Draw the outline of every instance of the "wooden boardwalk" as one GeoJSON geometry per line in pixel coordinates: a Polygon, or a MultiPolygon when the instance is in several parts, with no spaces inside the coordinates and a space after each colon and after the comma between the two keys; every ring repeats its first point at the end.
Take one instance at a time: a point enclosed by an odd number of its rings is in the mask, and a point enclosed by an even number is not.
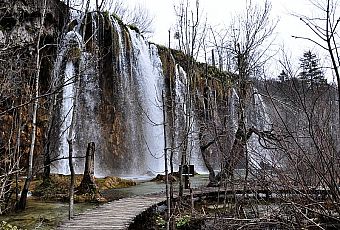
{"type": "MultiPolygon", "coordinates": [[[[96,208],[87,211],[76,216],[72,220],[68,220],[62,223],[57,229],[62,230],[71,229],[88,230],[97,229],[95,230],[116,229],[127,229],[134,221],[136,217],[148,209],[161,203],[166,201],[165,193],[159,193],[157,194],[151,194],[140,196],[136,196],[125,198],[107,203],[96,208]]],[[[234,194],[242,194],[246,193],[255,196],[260,193],[264,194],[268,200],[271,196],[271,191],[268,189],[262,189],[258,188],[244,191],[243,189],[229,190],[214,188],[201,188],[193,191],[193,196],[198,197],[204,195],[212,195],[217,193],[234,194]]],[[[312,191],[286,190],[282,189],[274,192],[275,194],[288,195],[307,194],[305,193],[318,194],[322,191],[312,191]]],[[[184,195],[189,196],[188,190],[184,195]]],[[[175,198],[179,195],[175,194],[175,198]]]]}
{"type": "MultiPolygon", "coordinates": [[[[94,209],[89,210],[75,216],[72,220],[68,220],[64,222],[57,227],[58,230],[65,230],[69,229],[82,230],[90,230],[94,229],[98,230],[113,229],[127,229],[134,221],[136,217],[151,207],[166,201],[166,197],[165,193],[159,193],[155,194],[151,194],[140,196],[135,196],[113,201],[102,205],[94,209]]],[[[224,189],[213,188],[209,188],[205,187],[193,191],[193,194],[195,197],[207,194],[218,193],[224,192],[224,189]]],[[[185,197],[190,195],[189,191],[184,192],[185,197]]],[[[178,196],[177,192],[173,195],[176,197],[178,196]]]]}
{"type": "Polygon", "coordinates": [[[165,201],[165,194],[158,194],[156,195],[150,195],[131,197],[118,200],[99,206],[96,208],[85,212],[76,216],[71,220],[66,221],[61,224],[57,229],[64,230],[69,229],[90,230],[94,229],[98,230],[113,229],[127,229],[137,216],[151,207],[165,201]]]}

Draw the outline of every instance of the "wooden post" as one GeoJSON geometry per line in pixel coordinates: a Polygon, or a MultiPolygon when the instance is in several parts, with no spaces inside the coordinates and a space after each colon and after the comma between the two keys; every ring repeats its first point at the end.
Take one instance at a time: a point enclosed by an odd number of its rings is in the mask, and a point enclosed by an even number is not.
{"type": "Polygon", "coordinates": [[[74,192],[75,178],[75,174],[73,162],[73,143],[72,139],[68,139],[69,151],[69,156],[68,161],[69,159],[70,176],[70,180],[69,195],[69,220],[71,220],[74,214],[74,192]]]}
{"type": "Polygon", "coordinates": [[[212,66],[215,67],[216,63],[215,65],[215,60],[214,49],[211,50],[212,54],[212,66]]]}
{"type": "Polygon", "coordinates": [[[169,230],[170,228],[171,209],[170,197],[169,188],[169,184],[168,165],[167,147],[166,128],[166,121],[165,104],[164,91],[162,91],[162,95],[163,113],[163,119],[164,137],[164,147],[165,173],[166,192],[167,209],[166,224],[166,230],[169,230]]]}
{"type": "Polygon", "coordinates": [[[191,206],[191,213],[193,216],[194,210],[194,199],[193,190],[194,189],[190,188],[190,192],[191,206]]]}

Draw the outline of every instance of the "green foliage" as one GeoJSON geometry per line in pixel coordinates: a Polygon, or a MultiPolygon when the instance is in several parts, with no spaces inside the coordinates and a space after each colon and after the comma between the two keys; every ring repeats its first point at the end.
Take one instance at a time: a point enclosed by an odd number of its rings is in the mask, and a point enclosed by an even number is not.
{"type": "Polygon", "coordinates": [[[160,216],[156,216],[156,220],[155,218],[156,224],[157,226],[162,228],[165,227],[166,223],[166,221],[160,216]]]}
{"type": "Polygon", "coordinates": [[[76,61],[80,59],[81,55],[81,49],[78,47],[75,46],[71,48],[68,53],[68,56],[71,60],[76,61]]]}
{"type": "Polygon", "coordinates": [[[109,18],[110,15],[108,11],[104,11],[103,14],[103,15],[105,18],[109,18]]]}
{"type": "Polygon", "coordinates": [[[283,70],[282,71],[279,75],[278,77],[281,82],[283,82],[287,80],[288,80],[288,76],[286,72],[283,70]]]}
{"type": "Polygon", "coordinates": [[[179,228],[183,227],[189,224],[191,217],[189,215],[185,215],[176,220],[176,227],[179,228]]]}
{"type": "Polygon", "coordinates": [[[0,224],[0,229],[3,230],[22,230],[16,226],[10,224],[4,221],[3,220],[0,224]]]}
{"type": "Polygon", "coordinates": [[[130,29],[135,31],[136,33],[140,33],[140,31],[138,27],[136,25],[132,24],[133,25],[127,25],[130,29]]]}
{"type": "Polygon", "coordinates": [[[124,25],[123,21],[122,20],[117,14],[113,13],[110,15],[119,23],[117,24],[124,25]]]}

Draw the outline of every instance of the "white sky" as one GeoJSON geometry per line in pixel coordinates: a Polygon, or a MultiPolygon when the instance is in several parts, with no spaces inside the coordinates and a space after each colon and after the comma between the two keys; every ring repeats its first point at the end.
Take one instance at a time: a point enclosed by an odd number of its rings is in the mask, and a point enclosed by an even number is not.
{"type": "MultiPolygon", "coordinates": [[[[298,18],[290,15],[291,13],[308,14],[313,8],[308,2],[308,0],[271,0],[272,10],[271,14],[273,19],[280,19],[276,32],[277,30],[279,37],[283,37],[284,40],[295,40],[291,39],[291,35],[301,35],[302,31],[306,32],[306,28],[298,18]]],[[[168,30],[175,27],[174,26],[176,20],[175,16],[174,5],[180,1],[178,0],[127,0],[125,1],[131,4],[143,4],[154,16],[154,35],[151,40],[157,43],[166,44],[168,39],[168,30]]],[[[200,7],[207,16],[209,25],[223,25],[229,26],[232,16],[243,10],[247,0],[200,0],[200,7]]],[[[265,0],[253,0],[254,3],[263,3],[265,0]]],[[[195,5],[195,0],[191,0],[191,4],[195,5]]]]}
{"type": "MultiPolygon", "coordinates": [[[[272,8],[271,15],[273,20],[279,20],[276,30],[275,39],[273,49],[277,50],[284,46],[285,50],[293,57],[293,63],[299,64],[299,58],[302,57],[304,51],[311,49],[314,52],[321,55],[319,49],[312,43],[304,40],[292,38],[292,35],[301,36],[314,36],[300,20],[291,14],[310,15],[315,8],[310,4],[308,0],[271,0],[272,8]]],[[[166,45],[168,44],[168,30],[171,29],[173,35],[176,21],[174,5],[181,0],[126,0],[130,5],[139,4],[144,5],[154,17],[154,34],[149,40],[159,44],[166,45]]],[[[228,27],[233,16],[239,14],[245,7],[247,0],[200,0],[200,7],[208,19],[208,24],[213,26],[218,25],[228,27]]],[[[264,0],[253,0],[253,3],[258,3],[263,6],[264,0]]],[[[275,67],[276,70],[274,74],[281,72],[281,67],[275,67]]],[[[196,0],[191,0],[189,4],[195,5],[196,0]]],[[[276,58],[280,58],[278,55],[276,58]]]]}

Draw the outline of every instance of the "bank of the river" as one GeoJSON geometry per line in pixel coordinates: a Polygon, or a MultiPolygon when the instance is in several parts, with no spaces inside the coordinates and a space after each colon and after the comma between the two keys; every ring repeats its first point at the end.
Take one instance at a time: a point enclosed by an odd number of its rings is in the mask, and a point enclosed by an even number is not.
{"type": "MultiPolygon", "coordinates": [[[[22,229],[43,229],[41,230],[53,229],[63,220],[68,219],[68,203],[55,200],[53,201],[45,201],[40,198],[34,196],[30,196],[28,202],[28,206],[24,212],[16,213],[11,213],[7,215],[0,216],[0,222],[5,221],[22,229]]],[[[112,177],[108,179],[98,179],[101,189],[100,193],[106,201],[110,201],[133,196],[165,192],[165,183],[158,181],[150,181],[151,178],[134,178],[116,179],[112,177]],[[126,181],[132,181],[135,183],[126,183],[126,181]]],[[[85,211],[85,210],[94,208],[101,204],[97,202],[79,202],[75,204],[75,213],[76,215],[85,211]]],[[[191,179],[191,185],[195,188],[208,185],[208,175],[197,175],[191,179]]],[[[178,187],[177,183],[175,183],[173,188],[177,189],[178,187]]]]}
{"type": "MultiPolygon", "coordinates": [[[[64,202],[53,201],[42,201],[39,199],[34,197],[30,197],[27,203],[27,207],[25,211],[16,213],[12,213],[5,215],[0,216],[0,222],[4,221],[11,225],[16,226],[20,229],[28,229],[26,230],[35,229],[42,229],[40,230],[54,229],[58,224],[62,220],[68,218],[68,203],[64,202]]],[[[86,209],[93,208],[99,204],[97,203],[76,203],[74,207],[75,214],[77,214],[85,211],[86,209]]]]}
{"type": "MultiPolygon", "coordinates": [[[[9,225],[22,229],[54,229],[61,220],[68,218],[68,198],[69,176],[59,175],[51,175],[49,185],[44,185],[40,179],[35,179],[31,184],[29,194],[33,194],[28,197],[26,209],[22,212],[15,212],[13,211],[3,215],[0,215],[0,230],[5,229],[12,229],[9,225]]],[[[115,199],[112,197],[107,199],[107,198],[101,195],[101,191],[117,188],[121,188],[133,186],[137,184],[134,180],[124,179],[117,177],[107,177],[105,178],[96,178],[95,180],[98,187],[98,192],[94,194],[76,194],[75,199],[74,212],[76,215],[83,212],[87,209],[91,209],[100,204],[115,199]]],[[[82,179],[82,175],[76,175],[76,187],[79,186],[82,179]]],[[[24,182],[24,178],[19,179],[19,190],[21,190],[24,182]]],[[[13,203],[14,201],[14,193],[13,195],[13,203]]]]}

